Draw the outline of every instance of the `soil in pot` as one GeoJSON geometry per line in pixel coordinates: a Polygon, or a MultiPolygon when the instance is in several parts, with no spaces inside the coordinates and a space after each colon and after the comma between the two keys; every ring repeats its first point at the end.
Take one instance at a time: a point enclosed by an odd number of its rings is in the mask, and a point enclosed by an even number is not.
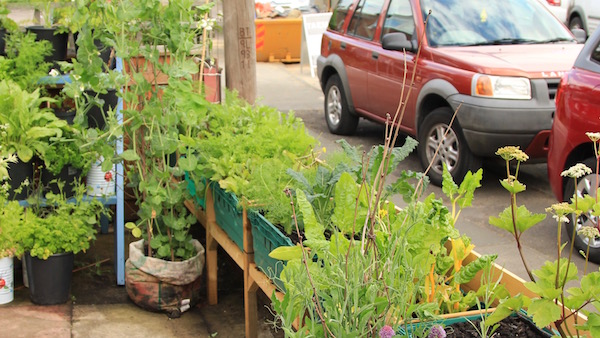
{"type": "MultiPolygon", "coordinates": [[[[500,322],[497,330],[495,331],[494,336],[498,338],[502,337],[513,338],[511,337],[546,338],[553,336],[542,331],[531,322],[521,316],[509,316],[500,322]]],[[[467,321],[458,322],[446,327],[445,329],[448,338],[456,338],[477,337],[481,336],[475,328],[480,329],[480,320],[473,320],[471,323],[467,321]]]]}

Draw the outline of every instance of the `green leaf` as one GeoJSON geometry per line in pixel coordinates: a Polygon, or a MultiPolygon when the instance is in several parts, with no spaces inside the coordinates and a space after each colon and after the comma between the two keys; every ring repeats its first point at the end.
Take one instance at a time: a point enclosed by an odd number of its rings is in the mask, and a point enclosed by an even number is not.
{"type": "Polygon", "coordinates": [[[458,193],[458,186],[455,182],[447,168],[446,164],[444,162],[443,166],[442,181],[442,190],[445,195],[452,200],[454,199],[454,195],[458,193]]]}
{"type": "MultiPolygon", "coordinates": [[[[522,233],[528,229],[542,221],[546,218],[546,214],[533,214],[524,206],[518,206],[515,217],[517,230],[522,233]]],[[[497,227],[508,231],[514,235],[513,219],[511,206],[509,206],[500,213],[499,217],[495,217],[491,216],[489,219],[489,223],[497,227]]]]}
{"type": "Polygon", "coordinates": [[[332,222],[344,233],[347,234],[352,232],[355,218],[356,202],[359,191],[359,187],[349,173],[345,172],[340,177],[335,187],[334,203],[335,203],[333,216],[331,218],[332,222]]]}
{"type": "Polygon", "coordinates": [[[510,298],[502,302],[497,306],[495,311],[491,315],[486,318],[486,324],[493,325],[499,322],[513,313],[518,311],[524,307],[526,307],[529,302],[529,299],[522,295],[519,295],[512,298],[510,298]]]}
{"type": "Polygon", "coordinates": [[[302,247],[298,245],[294,246],[281,246],[276,248],[269,253],[269,257],[279,260],[290,261],[288,260],[298,259],[302,259],[302,247]]]}
{"type": "Polygon", "coordinates": [[[549,299],[534,299],[531,303],[527,310],[528,314],[532,316],[535,323],[538,327],[545,327],[557,320],[561,319],[561,308],[559,305],[555,304],[553,300],[549,299]]]}
{"type": "Polygon", "coordinates": [[[170,247],[167,245],[163,245],[158,248],[157,253],[159,257],[168,257],[170,254],[170,247]]]}
{"type": "Polygon", "coordinates": [[[125,150],[121,155],[122,158],[127,161],[135,161],[140,160],[140,158],[136,152],[132,149],[127,149],[129,150],[125,150]]]}
{"type": "Polygon", "coordinates": [[[303,217],[305,234],[306,238],[310,240],[324,240],[325,238],[323,233],[324,229],[322,225],[317,221],[312,205],[307,201],[305,193],[301,190],[297,190],[296,195],[298,204],[298,208],[303,217]]]}
{"type": "Polygon", "coordinates": [[[136,238],[140,238],[142,234],[142,232],[140,228],[136,228],[132,229],[132,235],[136,238]]]}
{"type": "Polygon", "coordinates": [[[474,195],[474,191],[481,186],[481,183],[483,172],[482,168],[473,174],[470,170],[467,174],[466,174],[459,188],[459,193],[462,197],[458,199],[458,205],[462,208],[466,207],[471,206],[474,195]]]}
{"type": "Polygon", "coordinates": [[[491,266],[497,257],[497,255],[484,255],[460,269],[455,275],[455,282],[459,284],[463,284],[468,282],[472,280],[478,272],[482,270],[487,267],[491,266]]]}
{"type": "Polygon", "coordinates": [[[502,186],[509,192],[512,194],[516,194],[522,192],[526,190],[526,186],[515,179],[510,184],[508,179],[505,179],[500,181],[502,186]]]}
{"type": "Polygon", "coordinates": [[[198,160],[197,160],[196,156],[191,155],[187,155],[189,156],[179,158],[178,162],[179,166],[182,170],[190,172],[191,171],[195,170],[197,165],[198,160]]]}

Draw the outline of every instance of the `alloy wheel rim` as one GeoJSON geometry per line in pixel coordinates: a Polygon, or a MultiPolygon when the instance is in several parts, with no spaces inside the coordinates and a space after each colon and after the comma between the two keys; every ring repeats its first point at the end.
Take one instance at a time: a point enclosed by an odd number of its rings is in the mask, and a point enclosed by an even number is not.
{"type": "Polygon", "coordinates": [[[448,171],[452,172],[458,164],[459,158],[459,141],[455,132],[446,124],[437,124],[431,129],[426,141],[426,155],[428,163],[432,163],[431,169],[441,175],[443,172],[443,164],[446,164],[448,171]],[[437,156],[435,155],[437,149],[437,156]]]}
{"type": "Polygon", "coordinates": [[[340,123],[342,110],[341,94],[337,86],[332,86],[328,92],[327,103],[327,113],[328,119],[332,125],[336,126],[340,123]]]}
{"type": "MultiPolygon", "coordinates": [[[[583,177],[578,181],[577,188],[577,198],[583,198],[583,195],[588,195],[592,197],[596,196],[596,174],[591,174],[583,177]]],[[[575,231],[578,232],[582,227],[587,226],[597,226],[598,222],[598,216],[593,216],[590,212],[586,212],[577,218],[575,225],[575,231]]],[[[586,246],[589,244],[590,248],[600,248],[600,238],[596,237],[596,238],[590,240],[588,237],[580,236],[581,239],[586,246]]],[[[571,237],[572,233],[567,235],[571,237]]]]}

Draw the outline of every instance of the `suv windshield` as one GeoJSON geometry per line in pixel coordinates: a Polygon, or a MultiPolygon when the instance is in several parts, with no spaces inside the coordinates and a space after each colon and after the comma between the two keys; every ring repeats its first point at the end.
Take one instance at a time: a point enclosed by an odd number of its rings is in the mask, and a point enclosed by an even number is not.
{"type": "Polygon", "coordinates": [[[569,31],[536,0],[512,0],[492,1],[470,0],[420,0],[423,20],[427,18],[429,11],[431,11],[427,24],[426,36],[430,46],[466,46],[512,44],[525,44],[569,42],[576,43],[569,31]]]}

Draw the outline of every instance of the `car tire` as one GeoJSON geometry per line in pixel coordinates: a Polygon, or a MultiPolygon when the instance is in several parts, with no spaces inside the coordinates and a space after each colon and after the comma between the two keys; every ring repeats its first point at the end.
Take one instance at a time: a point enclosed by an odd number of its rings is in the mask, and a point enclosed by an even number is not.
{"type": "MultiPolygon", "coordinates": [[[[570,215],[570,221],[565,223],[565,226],[569,240],[572,238],[573,230],[577,231],[583,226],[591,226],[598,218],[588,213],[580,215],[576,220],[574,215],[570,215]]],[[[578,184],[577,188],[579,196],[586,194],[594,196],[596,184],[596,173],[592,171],[592,174],[587,175],[577,180],[578,184]]],[[[596,238],[590,243],[589,254],[589,261],[596,263],[600,263],[600,238],[596,238]]],[[[573,179],[567,179],[566,182],[564,192],[564,201],[570,201],[575,192],[575,184],[573,179]]],[[[574,244],[577,251],[581,250],[585,253],[587,250],[589,240],[582,236],[576,234],[574,244]]],[[[582,162],[594,171],[596,167],[596,158],[589,158],[582,162]]]]}
{"type": "Polygon", "coordinates": [[[347,100],[339,75],[336,74],[331,76],[327,81],[325,89],[325,94],[324,107],[325,117],[329,131],[334,134],[343,135],[352,135],[356,130],[359,118],[350,112],[347,100]]]}
{"type": "Polygon", "coordinates": [[[581,29],[585,31],[587,36],[587,32],[583,25],[582,19],[578,16],[574,16],[573,18],[569,20],[569,28],[571,31],[575,29],[581,29]]]}
{"type": "Polygon", "coordinates": [[[419,128],[418,135],[419,144],[417,149],[419,158],[423,169],[426,170],[432,162],[428,175],[431,182],[440,187],[442,183],[443,163],[447,165],[449,171],[456,183],[462,182],[467,171],[481,168],[481,159],[472,154],[467,144],[457,120],[455,119],[444,139],[444,134],[449,127],[454,112],[448,107],[441,107],[435,109],[425,117],[419,128]],[[434,156],[439,144],[439,150],[437,156],[434,156]]]}

